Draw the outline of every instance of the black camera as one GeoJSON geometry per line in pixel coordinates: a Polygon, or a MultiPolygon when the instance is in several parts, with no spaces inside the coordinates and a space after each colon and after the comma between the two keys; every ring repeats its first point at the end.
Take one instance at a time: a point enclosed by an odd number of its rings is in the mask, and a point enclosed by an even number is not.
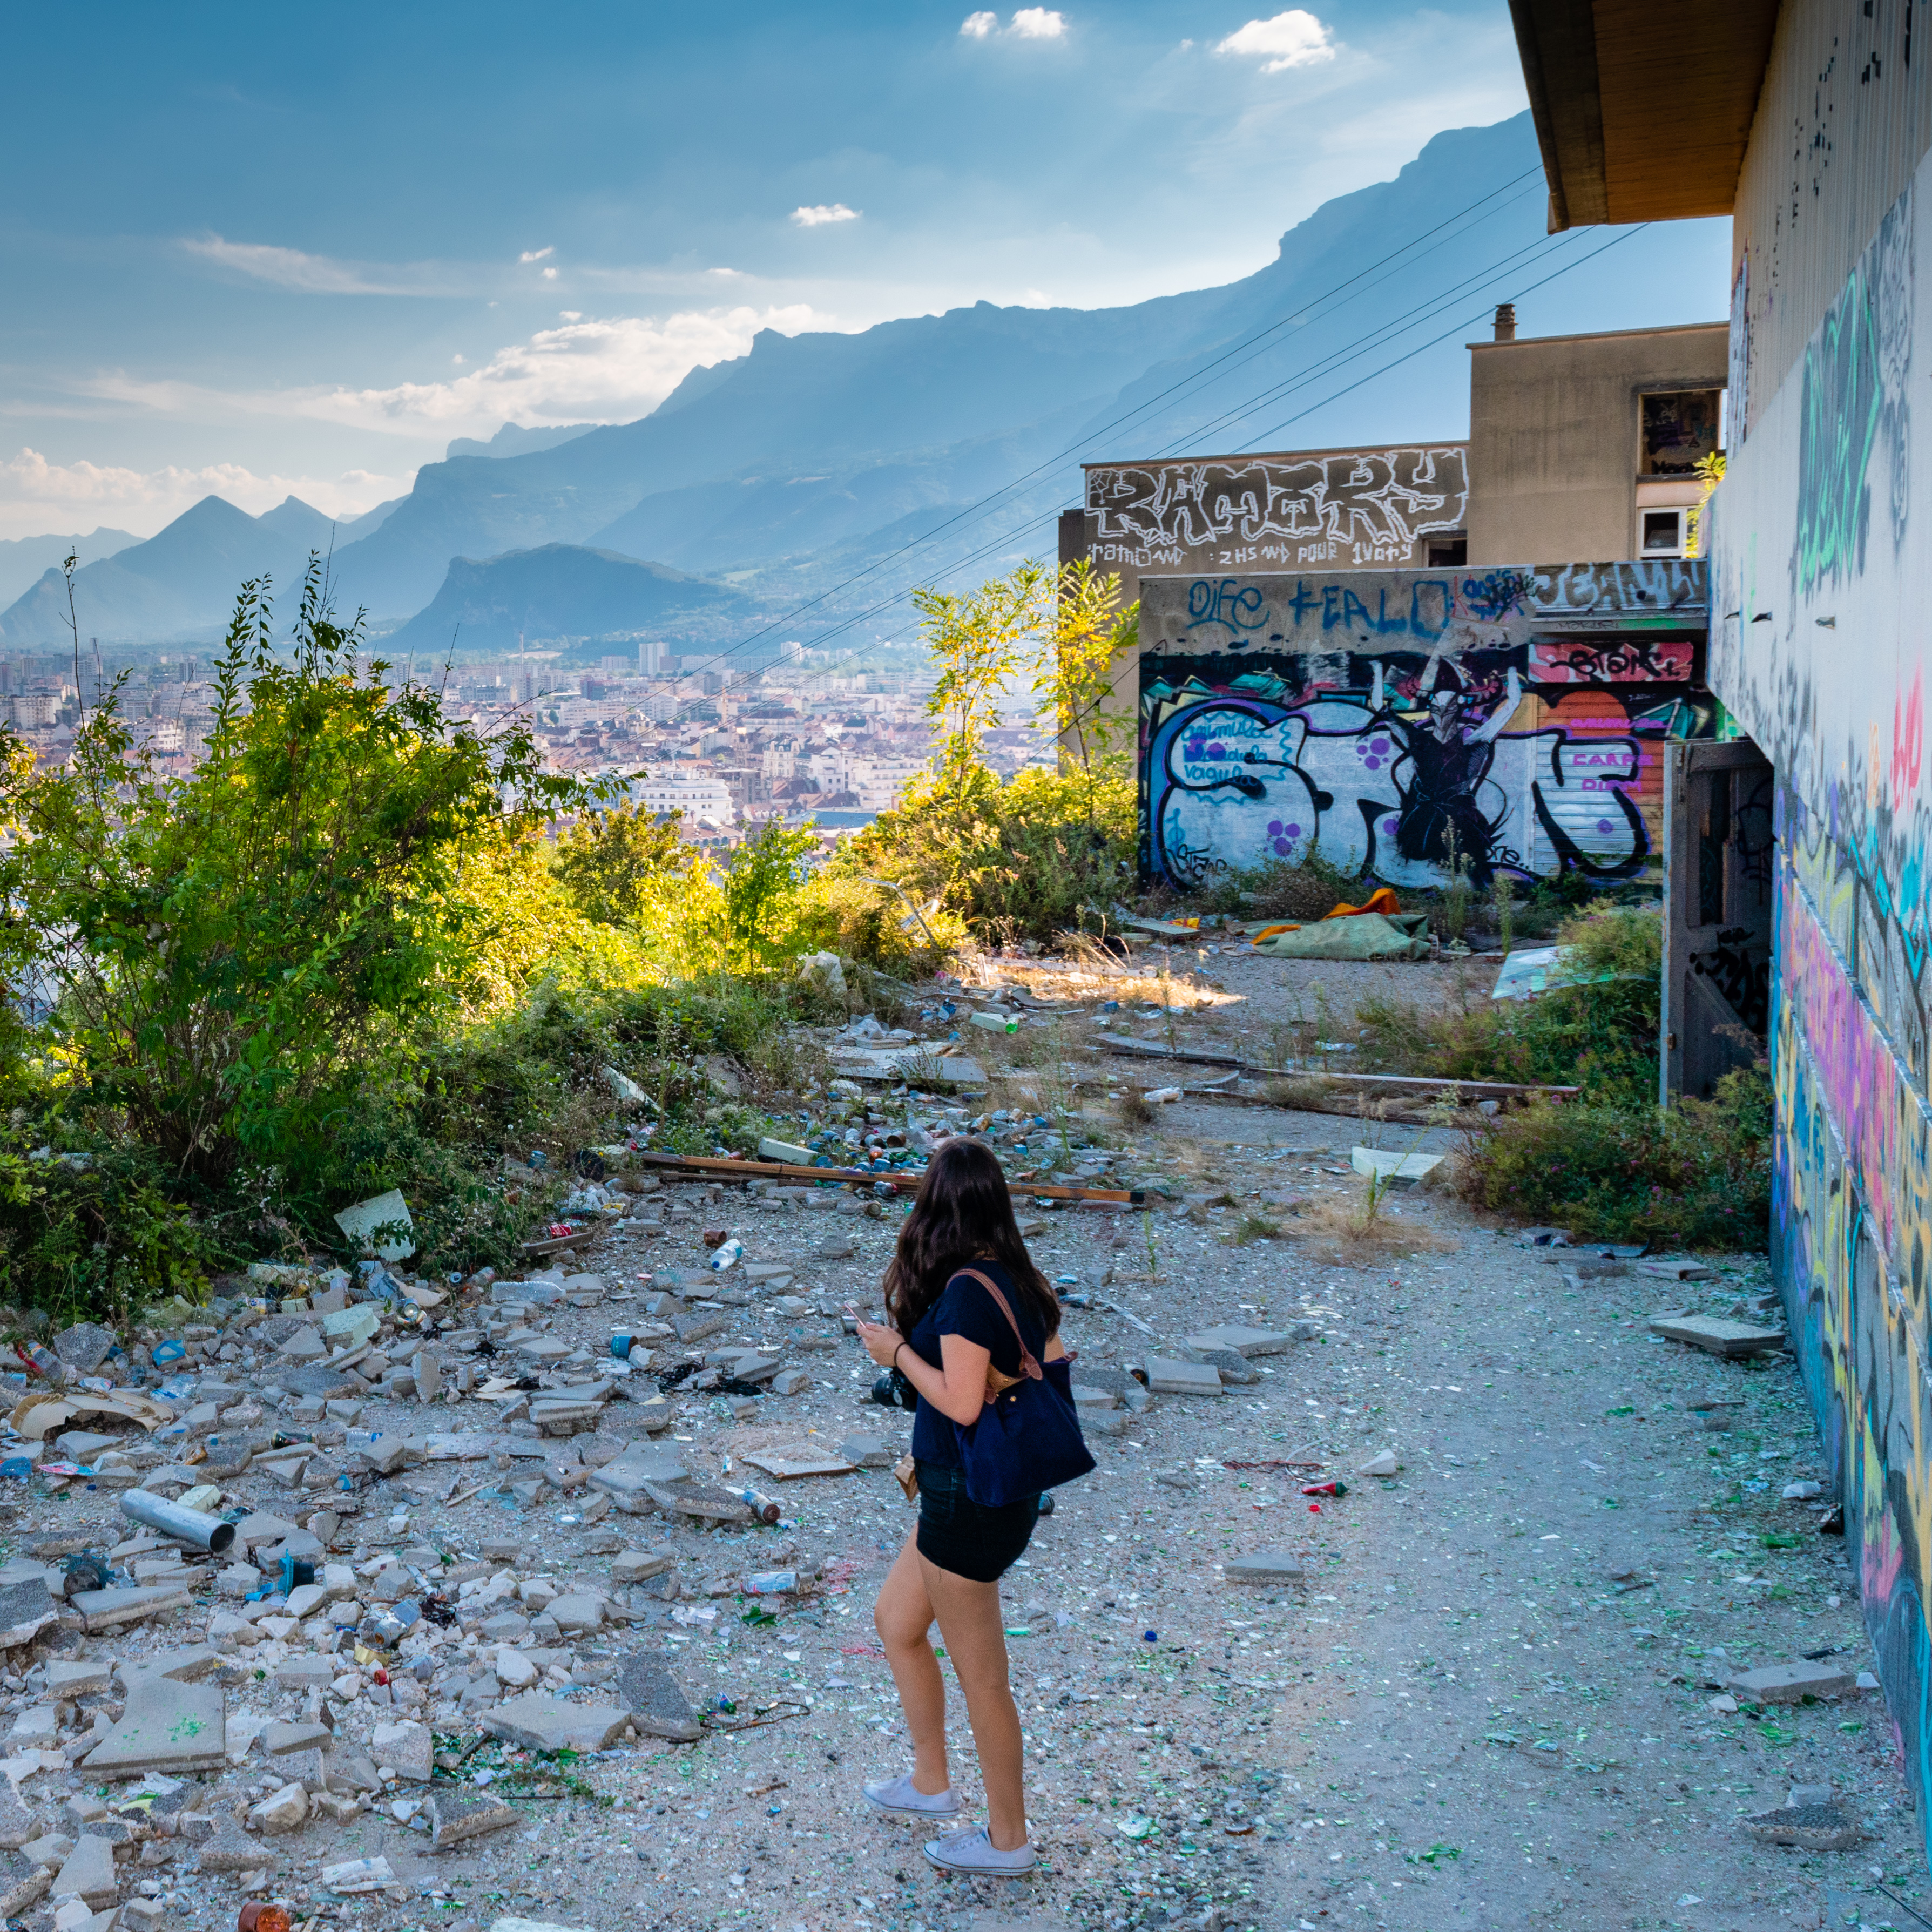
{"type": "Polygon", "coordinates": [[[888,1407],[898,1406],[908,1410],[916,1409],[919,1399],[916,1390],[902,1371],[894,1366],[882,1370],[872,1384],[869,1400],[879,1406],[888,1407]]]}

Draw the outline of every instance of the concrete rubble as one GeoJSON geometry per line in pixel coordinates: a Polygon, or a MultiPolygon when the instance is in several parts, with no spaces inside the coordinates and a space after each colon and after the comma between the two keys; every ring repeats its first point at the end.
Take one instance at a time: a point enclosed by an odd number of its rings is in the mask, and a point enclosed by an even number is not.
{"type": "MultiPolygon", "coordinates": [[[[0,1910],[29,1932],[226,1932],[244,1896],[354,1925],[868,1927],[956,1932],[1001,1904],[924,1868],[916,1836],[866,1813],[858,1781],[904,1768],[904,1736],[869,1606],[914,1519],[892,1478],[912,1418],[878,1403],[846,1304],[872,1312],[902,1208],[853,1188],[667,1180],[610,1150],[610,1194],[625,1212],[592,1245],[470,1280],[271,1263],[124,1331],[82,1322],[48,1338],[75,1391],[107,1404],[38,1430],[25,1378],[10,1378],[0,1515],[0,1910]],[[118,1505],[137,1486],[236,1526],[219,1558],[134,1524],[118,1505]],[[730,1269],[707,1268],[719,1230],[743,1246],[730,1269]]],[[[1426,1187],[1383,1210],[1434,1244],[1350,1259],[1287,1240],[1235,1240],[1234,1206],[1361,1190],[1348,1149],[1303,1144],[1322,1117],[1228,1118],[1184,1099],[1163,1108],[1134,1156],[1083,1150],[1088,1178],[1152,1183],[1144,1211],[1023,1208],[1034,1253],[1066,1296],[1074,1394],[1100,1468],[1064,1491],[1001,1588],[1045,1870],[1010,1907],[1081,1928],[1462,1924],[1672,1922],[1679,1897],[1723,1894],[1737,1922],[1804,1922],[1802,1856],[1843,1886],[1914,1842],[1840,1544],[1816,1532],[1833,1501],[1778,1328],[1723,1312],[1762,1286],[1760,1262],[1546,1269],[1426,1187]],[[1788,1804],[1765,1790],[1772,1762],[1798,1781],[1788,1804]]],[[[877,1159],[923,1157],[915,1137],[977,1130],[1018,1163],[1042,1114],[948,1102],[910,1123],[872,1106],[855,1082],[848,1111],[877,1159]]],[[[826,1154],[830,1135],[795,1126],[773,1141],[794,1166],[826,1154]]],[[[976,1772],[956,1704],[956,1780],[976,1803],[976,1772]]],[[[975,1078],[1007,1049],[988,1031],[975,1078]]]]}

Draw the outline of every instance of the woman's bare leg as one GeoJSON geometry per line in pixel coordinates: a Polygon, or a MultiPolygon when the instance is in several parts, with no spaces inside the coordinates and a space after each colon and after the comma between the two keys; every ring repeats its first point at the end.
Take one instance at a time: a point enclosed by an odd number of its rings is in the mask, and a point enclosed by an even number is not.
{"type": "Polygon", "coordinates": [[[949,1789],[944,1678],[927,1635],[935,1616],[914,1536],[909,1534],[883,1585],[875,1606],[874,1621],[892,1671],[914,1749],[914,1789],[926,1796],[937,1796],[949,1789]]]}
{"type": "Polygon", "coordinates": [[[998,1850],[1016,1851],[1027,1843],[1022,1730],[1011,1690],[998,1583],[974,1582],[940,1568],[914,1552],[923,1578],[922,1595],[937,1617],[947,1654],[952,1662],[964,1694],[987,1798],[989,1841],[998,1850]]]}

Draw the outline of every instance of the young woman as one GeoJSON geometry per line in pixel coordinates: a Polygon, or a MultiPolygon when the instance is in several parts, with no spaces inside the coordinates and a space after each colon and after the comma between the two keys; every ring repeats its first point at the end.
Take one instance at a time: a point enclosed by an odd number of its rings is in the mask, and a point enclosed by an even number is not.
{"type": "Polygon", "coordinates": [[[974,1423],[985,1401],[988,1365],[1009,1377],[1020,1373],[1020,1342],[994,1298],[966,1270],[980,1271],[999,1284],[1028,1349],[1041,1362],[1064,1357],[1056,1294],[1030,1259],[1018,1232],[1003,1171],[986,1146],[962,1136],[946,1142],[932,1159],[884,1280],[890,1325],[861,1322],[859,1334],[874,1362],[899,1369],[919,1394],[911,1448],[919,1476],[919,1522],[886,1576],[874,1612],[914,1747],[911,1773],[866,1784],[866,1798],[892,1814],[943,1822],[962,1808],[949,1781],[943,1678],[927,1635],[934,1619],[964,1692],[987,1798],[988,1825],[942,1836],[925,1846],[928,1860],[942,1868],[986,1876],[1018,1875],[1036,1863],[1026,1827],[1021,1729],[1009,1682],[998,1580],[1027,1546],[1040,1510],[1037,1493],[1000,1508],[970,1502],[954,1426],[974,1423]]]}

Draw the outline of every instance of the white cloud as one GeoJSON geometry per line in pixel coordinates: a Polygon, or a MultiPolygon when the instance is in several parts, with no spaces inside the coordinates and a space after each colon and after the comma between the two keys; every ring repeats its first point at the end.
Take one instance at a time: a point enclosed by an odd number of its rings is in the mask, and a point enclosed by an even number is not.
{"type": "Polygon", "coordinates": [[[860,218],[860,212],[841,202],[812,206],[801,206],[793,212],[789,218],[795,226],[806,229],[851,221],[860,218]]]}
{"type": "Polygon", "coordinates": [[[1016,10],[1004,31],[1000,28],[998,15],[993,11],[977,11],[968,16],[959,28],[960,36],[982,40],[999,34],[1001,38],[1047,40],[1065,37],[1067,24],[1061,12],[1040,7],[1029,7],[1016,10]]]}
{"type": "Polygon", "coordinates": [[[334,478],[257,475],[244,466],[225,463],[192,469],[170,466],[150,472],[82,460],[62,464],[28,447],[12,459],[0,459],[0,536],[20,536],[72,529],[77,515],[88,514],[149,534],[211,493],[255,515],[292,494],[333,517],[352,516],[410,488],[411,478],[353,470],[334,478]]]}
{"type": "Polygon", "coordinates": [[[447,381],[254,398],[254,406],[266,412],[299,415],[416,436],[452,433],[470,424],[490,428],[508,420],[527,425],[634,420],[657,405],[692,369],[745,353],[760,328],[792,334],[832,326],[830,319],[800,304],[759,310],[749,307],[678,312],[666,316],[595,318],[538,332],[526,341],[500,350],[482,367],[447,381]]]}
{"type": "Polygon", "coordinates": [[[546,266],[541,270],[542,278],[553,280],[557,279],[560,271],[554,266],[546,266]]]}
{"type": "Polygon", "coordinates": [[[1214,51],[1220,54],[1262,58],[1264,74],[1334,60],[1337,50],[1330,29],[1311,13],[1295,8],[1265,20],[1252,20],[1217,44],[1214,51]]]}
{"type": "Polygon", "coordinates": [[[344,294],[419,294],[434,292],[436,278],[422,269],[370,271],[362,266],[283,247],[231,242],[218,235],[186,239],[182,244],[189,254],[250,279],[301,292],[344,294]]]}
{"type": "Polygon", "coordinates": [[[529,264],[544,260],[555,253],[554,245],[549,245],[538,250],[525,251],[520,254],[518,258],[520,264],[529,264]]]}

